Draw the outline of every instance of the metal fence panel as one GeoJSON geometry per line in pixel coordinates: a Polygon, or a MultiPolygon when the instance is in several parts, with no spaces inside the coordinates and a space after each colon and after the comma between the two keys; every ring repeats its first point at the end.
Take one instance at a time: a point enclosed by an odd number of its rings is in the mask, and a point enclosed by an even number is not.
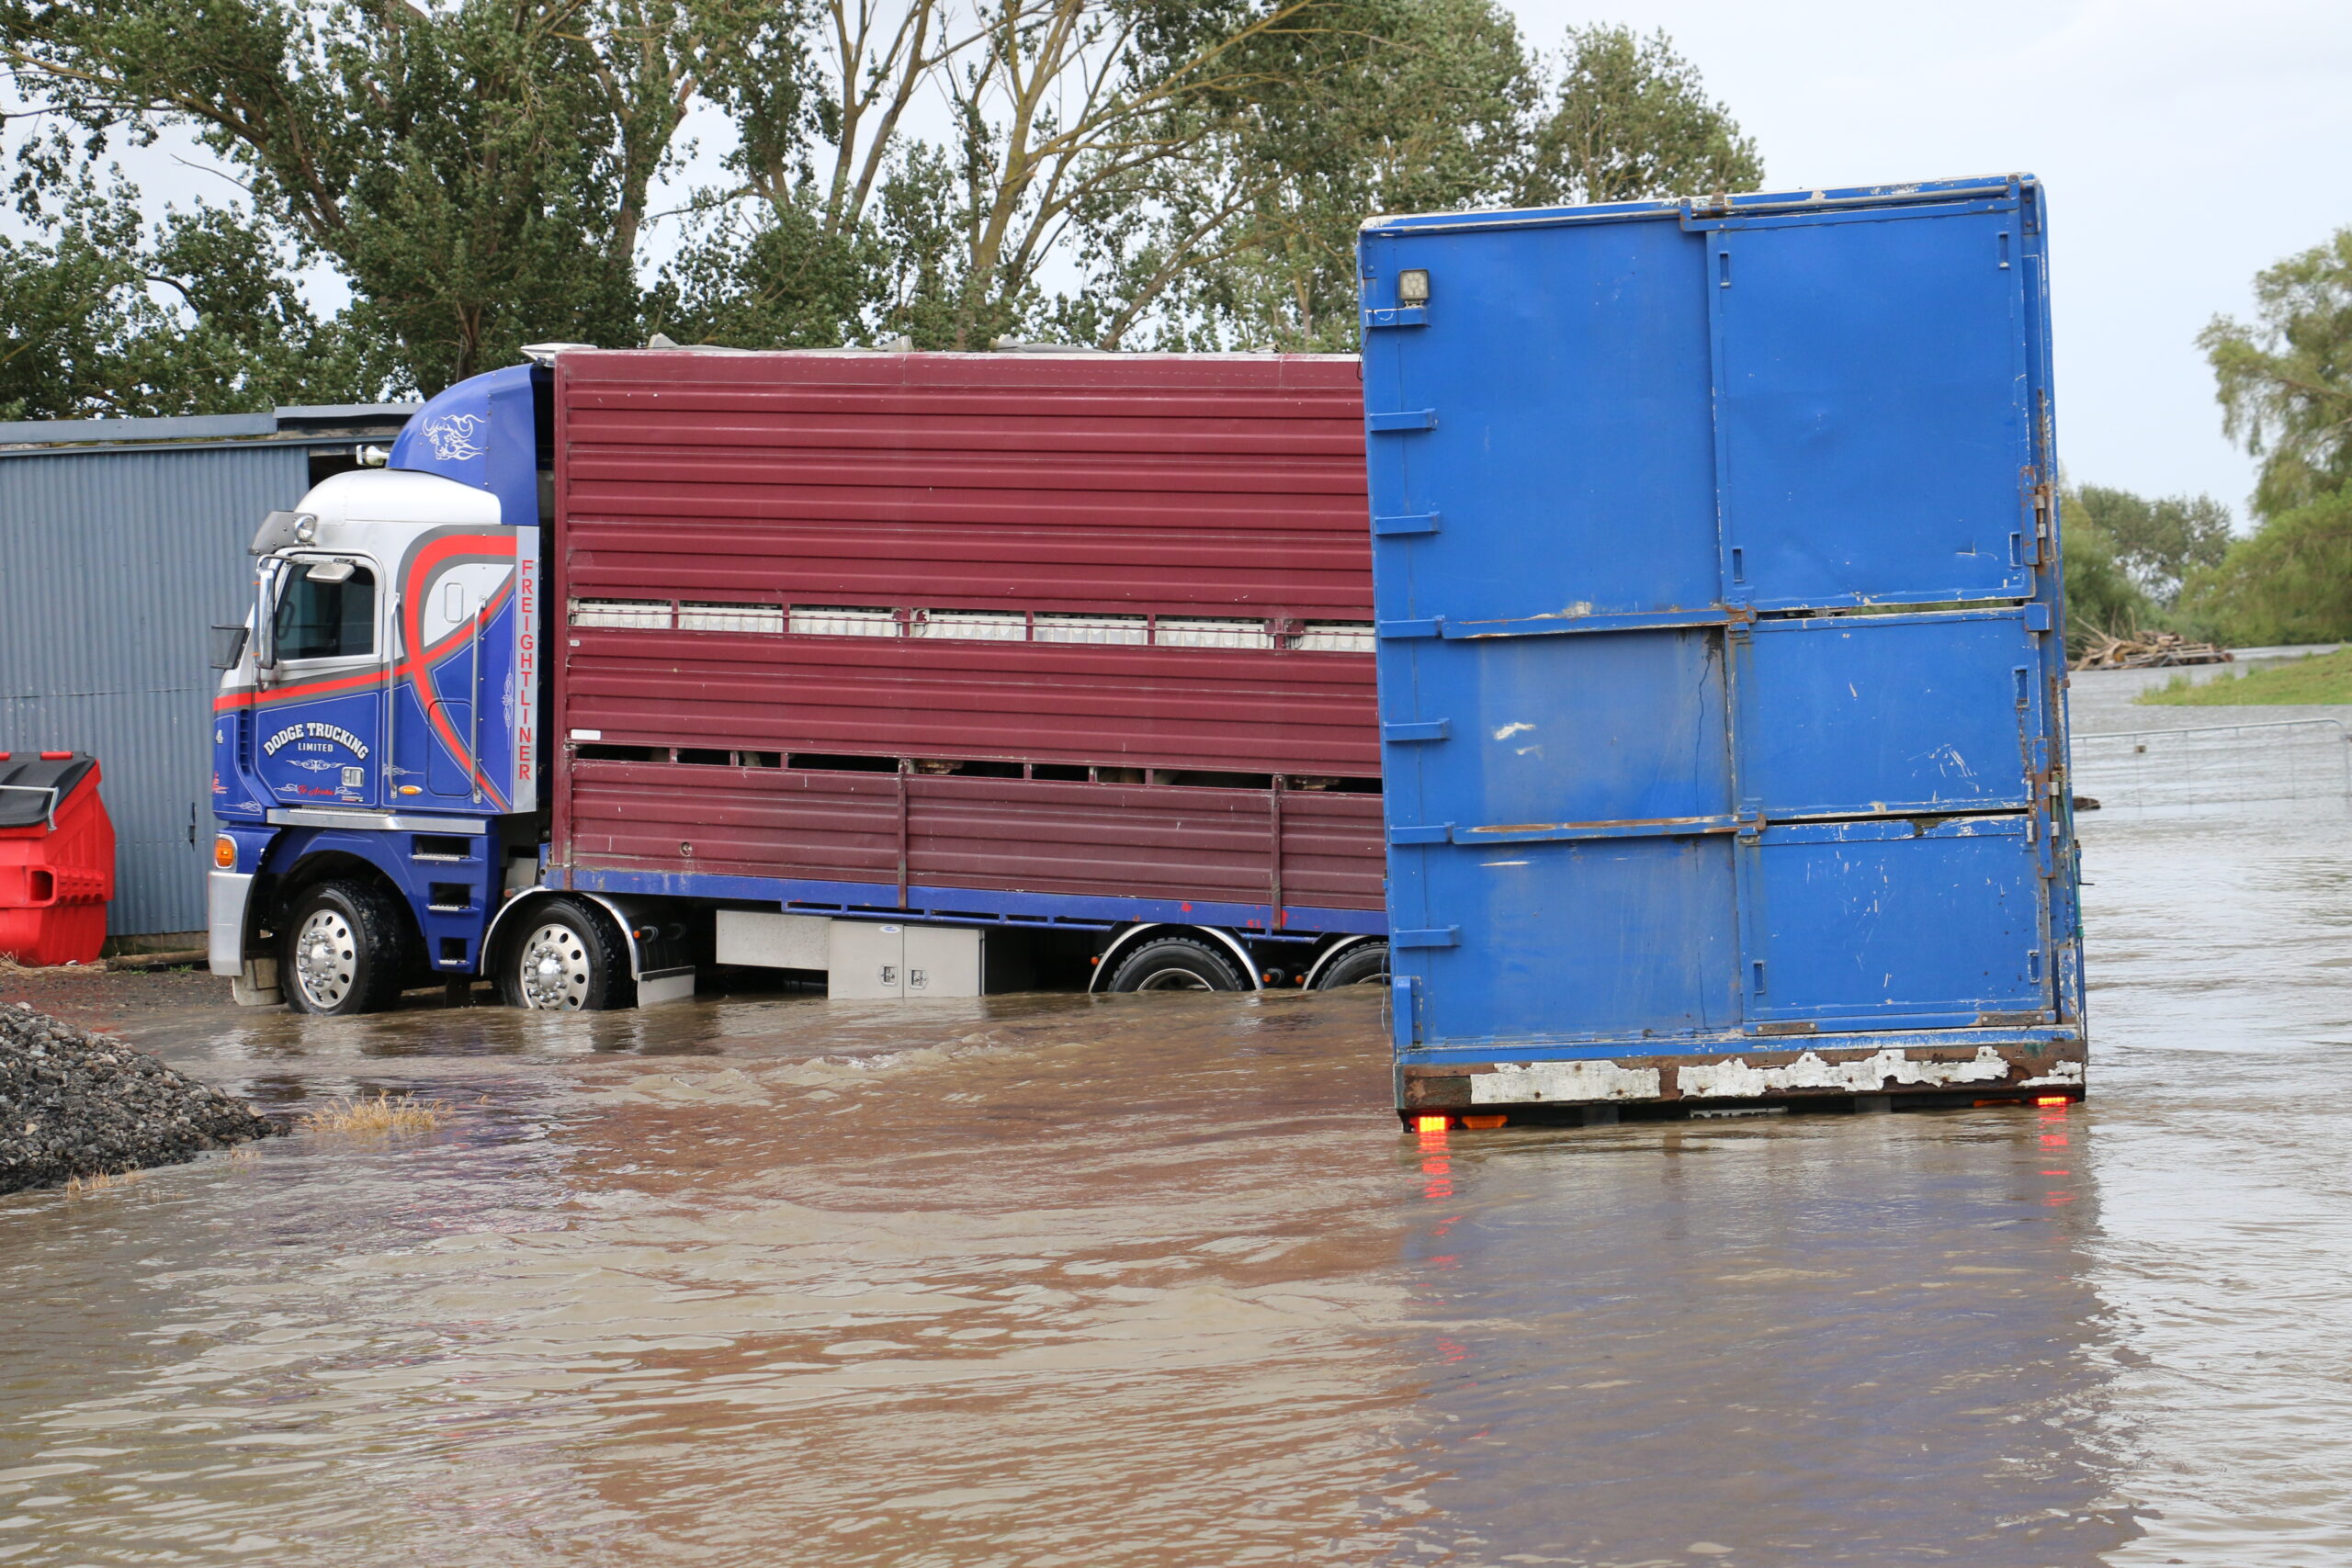
{"type": "Polygon", "coordinates": [[[2344,725],[2335,719],[2320,718],[2075,737],[2072,749],[2073,785],[2077,795],[2096,799],[2104,809],[2133,810],[2294,800],[2345,802],[2352,799],[2352,751],[2344,725]]]}

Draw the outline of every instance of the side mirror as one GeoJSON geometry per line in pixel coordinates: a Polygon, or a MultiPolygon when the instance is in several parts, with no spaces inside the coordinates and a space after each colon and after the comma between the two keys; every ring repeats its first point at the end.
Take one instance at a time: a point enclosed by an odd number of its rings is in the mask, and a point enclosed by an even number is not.
{"type": "Polygon", "coordinates": [[[215,626],[210,627],[210,667],[216,671],[224,671],[234,670],[242,660],[250,629],[243,624],[232,626],[215,626]]]}

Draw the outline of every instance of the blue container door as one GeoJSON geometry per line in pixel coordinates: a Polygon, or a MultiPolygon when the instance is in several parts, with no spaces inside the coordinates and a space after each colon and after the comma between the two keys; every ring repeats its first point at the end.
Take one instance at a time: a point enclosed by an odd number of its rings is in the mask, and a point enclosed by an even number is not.
{"type": "Polygon", "coordinates": [[[2031,817],[1998,817],[1794,824],[1741,837],[1740,880],[1746,1016],[1756,1033],[1783,1032],[1789,1024],[1813,1031],[1950,1027],[2045,1021],[2052,993],[2041,855],[2031,817]]]}
{"type": "Polygon", "coordinates": [[[1409,639],[1413,684],[1384,687],[1384,724],[1392,841],[1391,905],[1399,964],[1427,976],[1420,1022],[1437,1037],[1509,1037],[1556,1028],[1567,1017],[1592,1038],[1688,1035],[1736,1027],[1735,886],[1726,673],[1721,635],[1705,627],[1580,635],[1409,639]],[[1464,821],[1429,815],[1455,801],[1477,807],[1464,821]]]}
{"type": "Polygon", "coordinates": [[[2034,802],[2034,775],[2047,770],[2049,716],[2042,666],[2049,617],[2040,605],[1963,614],[1815,616],[1761,621],[1734,634],[1740,814],[1767,819],[2026,809],[2034,802]]]}
{"type": "Polygon", "coordinates": [[[2019,214],[2014,202],[1994,202],[1988,210],[1917,209],[1736,220],[1707,231],[1717,387],[1715,431],[1727,601],[1765,609],[2026,597],[2032,593],[2036,483],[2028,379],[2019,214]]]}
{"type": "Polygon", "coordinates": [[[1428,323],[1368,333],[1364,372],[1380,613],[1387,620],[1443,615],[1474,621],[1566,620],[1711,606],[1720,599],[1713,423],[1707,402],[1690,394],[1712,377],[1700,244],[1671,223],[1497,231],[1446,252],[1428,323]]]}
{"type": "Polygon", "coordinates": [[[1668,1053],[1744,1037],[2054,1020],[2049,804],[2059,660],[2050,577],[2040,569],[2039,299],[2020,283],[2028,217],[2016,195],[1917,209],[1711,220],[1656,212],[1464,231],[1374,231],[1365,237],[1366,377],[1399,1049],[1668,1053]],[[1394,280],[1406,268],[1428,273],[1428,304],[1402,307],[1394,280]]]}

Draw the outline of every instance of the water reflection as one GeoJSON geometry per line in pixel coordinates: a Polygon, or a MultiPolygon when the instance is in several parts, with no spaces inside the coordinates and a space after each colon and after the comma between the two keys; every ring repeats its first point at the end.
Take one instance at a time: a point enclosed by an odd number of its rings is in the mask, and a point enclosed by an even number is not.
{"type": "Polygon", "coordinates": [[[1454,1139],[1452,1190],[1428,1207],[1408,1245],[1435,1381],[1413,1414],[1411,1455],[1435,1512],[1415,1535],[1477,1561],[1879,1563],[1936,1558],[1982,1564],[2086,1562],[2137,1533],[2098,1450],[2105,1406],[2104,1314],[2085,1269],[2081,1244],[2097,1224],[2088,1181],[2046,1176],[2050,1142],[2073,1136],[2064,1113],[1987,1111],[1940,1115],[1743,1120],[1590,1128],[1570,1138],[1510,1133],[1454,1139]]]}

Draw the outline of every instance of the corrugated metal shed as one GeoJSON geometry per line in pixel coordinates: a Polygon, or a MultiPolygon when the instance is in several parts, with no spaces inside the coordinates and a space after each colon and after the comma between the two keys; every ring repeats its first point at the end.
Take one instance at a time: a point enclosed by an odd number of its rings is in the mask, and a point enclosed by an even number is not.
{"type": "Polygon", "coordinates": [[[85,750],[103,761],[105,798],[118,829],[118,889],[108,928],[116,937],[200,929],[210,839],[208,626],[243,619],[251,580],[245,547],[263,513],[293,504],[318,476],[351,465],[354,444],[389,437],[410,412],[394,404],[189,418],[0,423],[0,750],[85,750]]]}

